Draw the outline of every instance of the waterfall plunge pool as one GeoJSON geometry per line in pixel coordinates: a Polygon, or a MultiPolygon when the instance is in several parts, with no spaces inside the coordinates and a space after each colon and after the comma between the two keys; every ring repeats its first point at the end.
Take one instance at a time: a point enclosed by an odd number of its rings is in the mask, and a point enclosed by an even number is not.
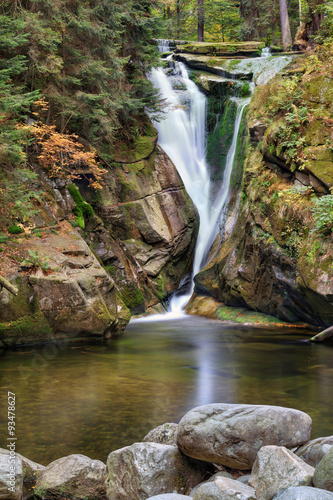
{"type": "MultiPolygon", "coordinates": [[[[177,422],[190,409],[198,405],[216,402],[266,404],[292,407],[309,413],[313,420],[313,438],[333,434],[332,410],[333,378],[333,343],[313,344],[301,341],[309,336],[309,332],[298,330],[268,330],[223,324],[218,321],[186,316],[183,320],[147,322],[131,322],[123,337],[106,344],[46,345],[40,348],[30,347],[1,351],[0,384],[1,388],[0,413],[6,415],[7,390],[16,393],[17,451],[27,457],[45,465],[57,458],[74,453],[80,453],[105,462],[111,451],[141,440],[149,430],[165,422],[177,422]]],[[[5,418],[2,422],[2,447],[6,447],[5,418]]]]}

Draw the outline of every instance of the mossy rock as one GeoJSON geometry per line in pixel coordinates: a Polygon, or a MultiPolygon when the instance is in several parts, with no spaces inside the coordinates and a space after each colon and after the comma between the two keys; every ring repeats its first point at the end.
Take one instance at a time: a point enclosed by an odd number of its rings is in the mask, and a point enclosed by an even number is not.
{"type": "Polygon", "coordinates": [[[152,127],[149,135],[143,136],[138,137],[130,147],[125,144],[121,144],[119,150],[115,152],[114,157],[114,162],[125,163],[130,163],[139,162],[140,160],[148,158],[154,150],[157,143],[158,134],[156,129],[152,127]]]}
{"type": "Polygon", "coordinates": [[[214,55],[223,55],[227,56],[231,54],[248,55],[257,55],[260,51],[262,44],[261,42],[254,41],[250,42],[245,42],[231,43],[233,42],[208,43],[200,42],[194,43],[190,43],[182,45],[177,45],[176,52],[182,52],[195,54],[214,55]]]}
{"type": "Polygon", "coordinates": [[[321,181],[329,188],[333,186],[333,151],[329,149],[325,146],[312,146],[304,148],[304,152],[307,157],[309,162],[308,169],[310,171],[321,181]]]}

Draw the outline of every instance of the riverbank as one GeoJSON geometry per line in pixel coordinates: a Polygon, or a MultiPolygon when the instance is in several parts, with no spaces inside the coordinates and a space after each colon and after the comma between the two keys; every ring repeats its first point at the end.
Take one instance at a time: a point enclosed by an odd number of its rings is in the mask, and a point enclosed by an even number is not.
{"type": "Polygon", "coordinates": [[[42,498],[63,498],[75,500],[143,500],[156,498],[175,500],[182,498],[228,500],[236,499],[249,500],[295,500],[300,498],[326,500],[333,499],[333,435],[310,441],[312,419],[305,413],[294,409],[276,406],[221,404],[198,406],[185,414],[178,424],[166,423],[151,431],[142,441],[109,453],[106,464],[80,454],[66,456],[52,462],[45,467],[17,454],[15,458],[15,484],[10,487],[6,473],[11,452],[0,448],[0,495],[7,494],[7,500],[19,500],[22,496],[24,483],[26,487],[25,499],[42,498]]]}

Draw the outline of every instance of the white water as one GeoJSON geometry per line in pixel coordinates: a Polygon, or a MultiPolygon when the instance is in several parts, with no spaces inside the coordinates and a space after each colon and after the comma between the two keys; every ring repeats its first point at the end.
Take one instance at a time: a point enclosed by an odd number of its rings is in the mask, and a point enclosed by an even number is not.
{"type": "MultiPolygon", "coordinates": [[[[205,152],[206,98],[189,78],[186,68],[182,63],[176,63],[182,82],[186,88],[189,96],[189,106],[183,104],[180,97],[180,93],[174,90],[170,80],[161,68],[152,70],[150,78],[155,87],[159,89],[161,97],[167,100],[169,107],[167,111],[166,118],[159,123],[154,124],[159,133],[159,143],[174,163],[184,183],[186,189],[199,213],[200,223],[195,252],[190,291],[185,295],[175,293],[171,300],[168,313],[142,318],[143,321],[161,319],[179,318],[185,316],[184,309],[190,298],[193,290],[193,278],[207,263],[209,251],[223,224],[224,213],[228,200],[230,184],[237,144],[238,135],[244,109],[251,99],[233,99],[237,104],[237,109],[232,142],[227,157],[223,179],[220,190],[214,196],[211,184],[208,167],[206,163],[205,152]]],[[[238,69],[251,70],[254,76],[252,85],[266,83],[291,61],[292,57],[270,57],[270,49],[265,47],[262,51],[262,58],[249,59],[241,61],[238,69]]],[[[165,44],[158,49],[162,51],[169,51],[165,44]]]]}
{"type": "Polygon", "coordinates": [[[208,252],[219,231],[219,224],[223,210],[227,202],[233,165],[236,149],[238,133],[244,108],[249,103],[251,99],[239,99],[232,143],[227,158],[222,185],[218,193],[212,199],[212,192],[209,171],[205,157],[205,148],[206,98],[189,78],[186,67],[180,62],[177,66],[180,73],[181,81],[186,88],[189,98],[189,111],[181,102],[179,93],[172,88],[171,82],[162,69],[153,69],[151,76],[151,81],[160,91],[160,95],[170,103],[166,118],[159,123],[154,123],[159,133],[159,143],[174,163],[184,183],[186,189],[197,209],[200,217],[200,224],[195,253],[192,275],[192,283],[190,292],[186,295],[175,294],[170,303],[170,314],[165,315],[165,319],[184,315],[183,309],[191,297],[193,286],[193,278],[202,268],[206,263],[208,252]]]}
{"type": "Polygon", "coordinates": [[[169,40],[165,39],[159,39],[158,42],[158,51],[162,53],[170,51],[169,40]]]}

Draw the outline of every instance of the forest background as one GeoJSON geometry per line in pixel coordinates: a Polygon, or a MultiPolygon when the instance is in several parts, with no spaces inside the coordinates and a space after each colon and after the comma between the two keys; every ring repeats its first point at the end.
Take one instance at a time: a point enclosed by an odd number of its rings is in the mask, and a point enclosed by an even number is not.
{"type": "Polygon", "coordinates": [[[33,184],[38,181],[32,167],[36,161],[49,171],[49,175],[75,178],[78,167],[83,164],[89,167],[91,187],[99,189],[104,167],[112,167],[114,153],[121,143],[130,146],[140,136],[150,134],[151,126],[147,113],[159,120],[163,105],[146,76],[150,68],[158,64],[158,52],[152,39],[163,38],[190,40],[205,40],[209,42],[259,40],[268,45],[281,45],[283,34],[281,13],[286,10],[293,40],[299,35],[310,44],[329,44],[333,33],[333,1],[317,0],[152,0],[1,0],[0,5],[0,104],[1,111],[0,148],[0,221],[1,229],[14,221],[23,222],[38,200],[38,190],[33,184]]]}

